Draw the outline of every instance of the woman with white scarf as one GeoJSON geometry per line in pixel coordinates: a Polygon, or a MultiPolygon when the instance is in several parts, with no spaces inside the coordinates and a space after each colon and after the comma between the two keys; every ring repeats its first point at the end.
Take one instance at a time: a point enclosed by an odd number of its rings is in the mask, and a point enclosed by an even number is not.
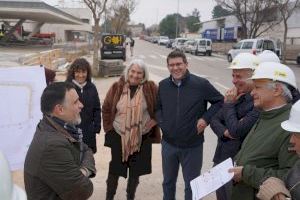
{"type": "Polygon", "coordinates": [[[151,173],[151,163],[152,143],[160,143],[160,132],[155,119],[155,107],[157,95],[157,87],[154,82],[148,80],[148,71],[143,61],[136,59],[129,64],[124,71],[124,75],[116,82],[112,85],[107,94],[102,107],[103,123],[105,133],[105,146],[110,147],[112,158],[110,162],[107,184],[106,200],[113,200],[117,189],[118,181],[120,176],[127,178],[127,173],[129,170],[129,175],[127,187],[127,200],[134,200],[136,189],[139,183],[139,176],[151,173]]]}

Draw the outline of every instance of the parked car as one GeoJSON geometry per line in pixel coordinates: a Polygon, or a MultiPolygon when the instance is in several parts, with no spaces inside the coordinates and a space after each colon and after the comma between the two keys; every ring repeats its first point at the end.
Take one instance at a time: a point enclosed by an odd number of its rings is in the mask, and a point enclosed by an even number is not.
{"type": "Polygon", "coordinates": [[[158,45],[166,45],[169,41],[169,37],[167,36],[159,36],[158,41],[158,45]]]}
{"type": "Polygon", "coordinates": [[[177,49],[182,50],[184,43],[185,42],[189,39],[186,38],[176,38],[173,44],[172,43],[172,47],[173,49],[177,49]]]}
{"type": "Polygon", "coordinates": [[[169,39],[169,41],[166,45],[166,48],[172,48],[172,44],[174,43],[174,39],[169,39]]]}
{"type": "Polygon", "coordinates": [[[196,39],[194,45],[192,46],[191,53],[197,55],[200,53],[204,55],[208,55],[211,56],[212,52],[212,43],[211,39],[196,39]]]}
{"type": "Polygon", "coordinates": [[[297,64],[300,64],[300,52],[297,57],[297,64]]]}
{"type": "Polygon", "coordinates": [[[184,43],[182,48],[183,52],[188,53],[190,53],[195,42],[195,40],[189,40],[184,43]]]}
{"type": "Polygon", "coordinates": [[[233,44],[233,48],[228,52],[227,57],[228,61],[231,62],[234,58],[237,55],[242,52],[247,52],[255,54],[255,55],[260,53],[264,51],[265,50],[269,50],[275,52],[280,58],[280,49],[277,48],[276,45],[275,41],[274,41],[270,39],[259,38],[255,39],[248,39],[242,40],[234,45],[233,44]]]}

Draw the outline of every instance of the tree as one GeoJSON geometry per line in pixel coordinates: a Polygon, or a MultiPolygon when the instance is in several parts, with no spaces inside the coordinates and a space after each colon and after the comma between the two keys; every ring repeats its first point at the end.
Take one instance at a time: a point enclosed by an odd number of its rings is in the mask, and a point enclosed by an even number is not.
{"type": "Polygon", "coordinates": [[[99,45],[100,25],[99,23],[103,13],[106,9],[106,5],[108,0],[83,0],[84,2],[91,11],[93,16],[95,27],[94,25],[94,30],[93,34],[94,38],[93,45],[93,58],[92,71],[93,75],[97,75],[98,73],[98,69],[99,57],[98,59],[99,45]]]}
{"type": "Polygon", "coordinates": [[[282,62],[285,63],[286,61],[286,44],[288,27],[287,22],[291,15],[292,15],[296,8],[300,6],[300,0],[293,0],[295,1],[289,0],[277,0],[277,6],[281,16],[284,26],[284,32],[282,50],[282,62]]]}
{"type": "Polygon", "coordinates": [[[178,14],[179,28],[179,33],[183,31],[181,30],[185,30],[184,29],[183,17],[179,14],[175,13],[176,14],[170,14],[166,16],[166,17],[162,19],[159,25],[159,29],[160,35],[165,35],[170,37],[171,38],[175,38],[176,36],[176,28],[175,30],[177,17],[178,14]]]}
{"type": "Polygon", "coordinates": [[[228,11],[230,10],[225,9],[220,5],[216,5],[213,9],[212,13],[212,17],[213,19],[216,18],[227,16],[232,14],[232,12],[228,11]]]}
{"type": "Polygon", "coordinates": [[[275,6],[275,0],[215,0],[219,5],[233,13],[237,18],[241,24],[241,28],[242,32],[241,35],[242,39],[249,38],[255,38],[261,35],[270,29],[274,26],[280,23],[280,20],[276,14],[274,4],[275,6]]]}
{"type": "Polygon", "coordinates": [[[128,32],[127,29],[128,23],[130,20],[130,15],[134,10],[136,6],[136,1],[134,0],[114,0],[114,1],[110,9],[112,12],[111,17],[110,15],[109,20],[111,23],[111,28],[113,33],[124,33],[128,32]]]}
{"type": "Polygon", "coordinates": [[[192,13],[192,15],[188,16],[185,18],[186,26],[189,31],[189,32],[194,33],[198,31],[200,27],[200,12],[195,8],[192,13]]]}

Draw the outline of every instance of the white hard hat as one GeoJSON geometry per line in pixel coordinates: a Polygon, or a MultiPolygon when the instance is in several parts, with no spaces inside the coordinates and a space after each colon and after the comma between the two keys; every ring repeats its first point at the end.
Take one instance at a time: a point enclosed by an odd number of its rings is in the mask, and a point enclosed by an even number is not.
{"type": "Polygon", "coordinates": [[[254,55],[250,53],[239,53],[233,60],[229,68],[230,69],[252,69],[254,70],[259,64],[259,60],[256,55],[254,55]]]}
{"type": "Polygon", "coordinates": [[[281,123],[281,127],[285,130],[291,132],[293,132],[300,133],[300,100],[299,100],[292,106],[290,114],[289,119],[281,123]]]}
{"type": "Polygon", "coordinates": [[[296,79],[293,71],[287,66],[280,63],[270,62],[266,62],[259,64],[259,65],[255,70],[251,79],[270,79],[274,81],[278,81],[286,83],[294,87],[295,88],[297,88],[296,79]]]}
{"type": "Polygon", "coordinates": [[[6,159],[2,152],[0,151],[0,195],[0,199],[7,200],[26,200],[27,198],[25,193],[22,189],[17,186],[13,184],[10,171],[7,160],[6,159]]]}
{"type": "Polygon", "coordinates": [[[272,51],[268,50],[264,50],[261,54],[258,55],[258,57],[260,61],[260,63],[267,62],[273,62],[280,63],[280,60],[278,56],[272,51]]]}

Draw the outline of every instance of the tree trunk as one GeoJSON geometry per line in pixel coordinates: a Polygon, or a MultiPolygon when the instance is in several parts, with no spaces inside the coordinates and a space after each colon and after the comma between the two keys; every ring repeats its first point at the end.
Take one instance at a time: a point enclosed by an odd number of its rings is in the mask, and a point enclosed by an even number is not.
{"type": "Polygon", "coordinates": [[[100,27],[99,24],[100,19],[99,18],[95,18],[97,19],[94,19],[95,23],[95,29],[93,35],[94,35],[93,48],[93,57],[92,72],[93,76],[97,76],[99,73],[99,42],[100,27]]]}
{"type": "Polygon", "coordinates": [[[288,29],[287,24],[287,19],[285,19],[283,20],[284,24],[284,35],[283,42],[282,57],[282,62],[285,63],[286,63],[286,47],[287,33],[288,29]]]}

